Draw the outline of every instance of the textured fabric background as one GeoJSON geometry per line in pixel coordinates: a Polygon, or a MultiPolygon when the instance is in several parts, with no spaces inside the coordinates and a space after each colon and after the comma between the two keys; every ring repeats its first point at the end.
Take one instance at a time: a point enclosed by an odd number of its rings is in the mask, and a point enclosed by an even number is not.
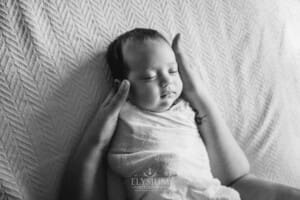
{"type": "Polygon", "coordinates": [[[0,0],[0,171],[0,199],[51,200],[55,199],[61,178],[67,159],[79,140],[85,126],[100,102],[105,97],[110,81],[110,73],[104,62],[103,53],[109,42],[122,32],[135,27],[148,27],[157,29],[171,40],[178,31],[182,34],[183,46],[191,64],[198,66],[202,78],[214,97],[233,134],[247,154],[252,166],[252,171],[263,178],[295,186],[300,188],[300,104],[300,4],[299,0],[223,0],[172,0],[168,1],[154,0],[12,0],[0,0]]]}

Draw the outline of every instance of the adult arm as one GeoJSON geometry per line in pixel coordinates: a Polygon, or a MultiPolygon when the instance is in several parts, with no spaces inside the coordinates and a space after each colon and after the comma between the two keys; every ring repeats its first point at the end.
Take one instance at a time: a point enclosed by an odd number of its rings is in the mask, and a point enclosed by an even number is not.
{"type": "Polygon", "coordinates": [[[249,174],[239,179],[230,186],[240,192],[240,194],[242,199],[245,200],[254,200],[252,199],[259,200],[299,200],[300,198],[300,190],[295,188],[294,188],[284,185],[263,180],[253,175],[249,174]]]}
{"type": "Polygon", "coordinates": [[[93,120],[87,128],[74,154],[71,158],[67,166],[63,179],[60,196],[62,200],[68,199],[77,200],[92,200],[107,199],[106,174],[106,152],[116,127],[117,122],[120,110],[128,95],[129,89],[129,82],[125,80],[121,84],[116,94],[113,89],[101,105],[93,120]]]}
{"type": "Polygon", "coordinates": [[[177,61],[180,73],[183,83],[183,95],[188,100],[191,105],[198,113],[198,127],[206,146],[213,174],[216,177],[225,185],[229,184],[233,181],[249,173],[249,169],[250,169],[248,161],[245,155],[235,140],[226,124],[213,100],[197,76],[197,70],[192,66],[187,63],[182,52],[179,44],[180,36],[178,33],[173,41],[172,45],[177,61]]]}
{"type": "Polygon", "coordinates": [[[213,175],[221,180],[224,185],[228,185],[237,190],[240,194],[243,200],[283,200],[296,200],[300,199],[300,190],[284,185],[263,180],[249,173],[249,163],[245,155],[235,140],[225,122],[222,118],[216,106],[206,90],[202,85],[197,74],[197,70],[188,64],[184,57],[179,45],[179,35],[177,35],[173,41],[172,46],[176,56],[184,87],[184,96],[198,112],[202,116],[206,116],[200,120],[202,123],[198,125],[205,142],[211,164],[213,175]]]}

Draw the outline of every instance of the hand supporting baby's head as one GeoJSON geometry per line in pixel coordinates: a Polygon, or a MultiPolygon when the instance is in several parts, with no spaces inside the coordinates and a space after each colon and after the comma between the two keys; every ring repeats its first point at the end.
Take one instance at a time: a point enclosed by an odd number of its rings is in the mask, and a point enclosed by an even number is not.
{"type": "Polygon", "coordinates": [[[134,29],[119,36],[109,45],[106,57],[114,78],[119,80],[128,79],[131,84],[129,99],[131,103],[143,109],[155,112],[161,112],[169,109],[179,97],[182,91],[182,82],[178,70],[176,59],[173,51],[170,45],[163,35],[156,31],[151,29],[134,29]]]}

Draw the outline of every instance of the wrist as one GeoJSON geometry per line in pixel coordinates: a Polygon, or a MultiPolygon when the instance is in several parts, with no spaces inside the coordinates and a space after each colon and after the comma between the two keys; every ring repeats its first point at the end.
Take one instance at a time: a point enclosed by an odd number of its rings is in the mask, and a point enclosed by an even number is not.
{"type": "Polygon", "coordinates": [[[118,117],[117,115],[105,115],[107,116],[98,118],[97,123],[97,128],[93,131],[94,133],[93,137],[91,137],[89,142],[91,145],[95,145],[99,149],[107,150],[110,144],[112,138],[115,131],[116,125],[117,125],[118,117]]]}
{"type": "Polygon", "coordinates": [[[190,103],[193,108],[202,116],[203,115],[207,115],[214,106],[212,99],[209,96],[195,93],[192,93],[188,95],[187,99],[190,103]]]}

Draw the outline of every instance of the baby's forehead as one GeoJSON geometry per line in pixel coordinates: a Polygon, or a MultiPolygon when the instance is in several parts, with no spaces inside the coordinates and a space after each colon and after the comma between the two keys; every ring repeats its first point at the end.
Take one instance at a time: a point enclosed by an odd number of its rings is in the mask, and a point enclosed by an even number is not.
{"type": "Polygon", "coordinates": [[[140,39],[134,38],[130,38],[128,39],[123,43],[122,47],[124,48],[124,47],[141,48],[145,48],[150,45],[154,43],[167,44],[169,46],[171,45],[168,42],[161,38],[152,38],[140,39]]]}
{"type": "Polygon", "coordinates": [[[137,41],[135,40],[131,40],[124,44],[122,50],[124,62],[126,63],[130,71],[134,70],[135,71],[140,71],[152,69],[158,69],[172,62],[172,63],[176,62],[174,54],[171,47],[165,40],[161,39],[150,39],[148,40],[137,41]]]}
{"type": "Polygon", "coordinates": [[[161,52],[168,52],[168,54],[173,54],[169,52],[173,51],[172,50],[171,46],[164,40],[159,38],[154,38],[156,39],[135,40],[134,39],[130,40],[129,40],[123,44],[122,51],[123,57],[126,61],[130,56],[132,60],[133,59],[137,59],[139,56],[140,58],[141,59],[145,58],[149,58],[148,56],[157,58],[156,57],[161,55],[161,52]]]}

